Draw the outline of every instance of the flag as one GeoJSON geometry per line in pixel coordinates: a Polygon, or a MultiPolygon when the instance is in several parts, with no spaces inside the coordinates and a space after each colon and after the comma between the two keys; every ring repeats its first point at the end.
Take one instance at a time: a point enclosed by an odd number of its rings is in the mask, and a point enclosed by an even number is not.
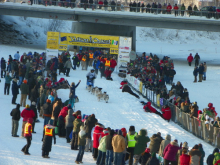
{"type": "Polygon", "coordinates": [[[67,37],[65,36],[66,37],[61,37],[61,41],[67,41],[67,37]]]}

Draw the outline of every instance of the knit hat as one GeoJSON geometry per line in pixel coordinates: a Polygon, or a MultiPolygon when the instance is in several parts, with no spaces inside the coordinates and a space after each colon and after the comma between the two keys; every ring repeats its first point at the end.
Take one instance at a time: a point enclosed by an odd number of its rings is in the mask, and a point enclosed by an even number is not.
{"type": "Polygon", "coordinates": [[[182,146],[183,148],[187,148],[188,150],[189,146],[188,148],[188,143],[186,142],[184,142],[182,146]]]}
{"type": "Polygon", "coordinates": [[[51,103],[51,100],[47,99],[46,101],[47,103],[51,103]]]}
{"type": "Polygon", "coordinates": [[[32,105],[34,105],[35,107],[36,104],[33,100],[32,105]]]}
{"type": "Polygon", "coordinates": [[[176,139],[175,138],[174,142],[178,143],[178,140],[176,139]]]}
{"type": "Polygon", "coordinates": [[[81,115],[79,115],[78,114],[77,119],[81,119],[81,115]]]}
{"type": "Polygon", "coordinates": [[[30,108],[29,104],[28,104],[24,107],[26,108],[30,108]]]}
{"type": "Polygon", "coordinates": [[[27,80],[23,80],[23,83],[27,84],[27,80]]]}
{"type": "Polygon", "coordinates": [[[146,148],[145,153],[150,153],[150,148],[146,148]]]}
{"type": "Polygon", "coordinates": [[[135,131],[135,127],[134,126],[130,126],[129,131],[135,131]]]}
{"type": "Polygon", "coordinates": [[[121,130],[122,132],[122,134],[125,138],[127,134],[127,132],[126,128],[122,128],[121,130]]]}

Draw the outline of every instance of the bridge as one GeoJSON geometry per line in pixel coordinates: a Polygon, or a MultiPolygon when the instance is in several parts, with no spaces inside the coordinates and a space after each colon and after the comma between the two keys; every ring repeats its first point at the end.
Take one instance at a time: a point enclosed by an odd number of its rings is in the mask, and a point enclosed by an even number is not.
{"type": "MultiPolygon", "coordinates": [[[[92,10],[91,8],[85,10],[82,8],[68,8],[56,6],[30,5],[26,4],[10,3],[6,3],[0,4],[0,15],[5,15],[18,16],[51,19],[63,20],[70,21],[74,21],[73,23],[72,32],[79,33],[95,34],[112,35],[129,36],[133,37],[133,43],[135,43],[136,37],[136,26],[156,28],[178,29],[183,30],[211,31],[212,32],[220,32],[220,20],[212,18],[208,20],[206,17],[194,16],[180,16],[176,17],[173,15],[167,14],[138,13],[126,11],[107,11],[99,9],[92,10]]],[[[135,49],[135,47],[132,48],[135,49]]]]}

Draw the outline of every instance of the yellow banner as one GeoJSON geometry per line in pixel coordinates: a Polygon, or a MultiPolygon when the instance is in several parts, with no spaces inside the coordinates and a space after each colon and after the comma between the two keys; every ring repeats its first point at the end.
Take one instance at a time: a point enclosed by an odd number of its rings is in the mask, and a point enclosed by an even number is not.
{"type": "Polygon", "coordinates": [[[119,43],[119,37],[115,36],[111,36],[93,35],[85,34],[67,33],[60,33],[60,44],[69,45],[82,46],[91,47],[95,47],[112,48],[116,48],[117,50],[119,43]]]}
{"type": "Polygon", "coordinates": [[[59,32],[47,32],[47,49],[58,49],[59,41],[59,32]]]}
{"type": "Polygon", "coordinates": [[[118,49],[112,48],[110,48],[110,54],[118,54],[118,49]]]}
{"type": "Polygon", "coordinates": [[[157,105],[160,106],[160,94],[158,94],[157,97],[157,105]]]}
{"type": "Polygon", "coordinates": [[[58,51],[59,50],[67,51],[68,45],[59,45],[58,51]]]}
{"type": "Polygon", "coordinates": [[[139,90],[142,94],[142,87],[143,85],[141,81],[140,82],[139,86],[139,90]]]}

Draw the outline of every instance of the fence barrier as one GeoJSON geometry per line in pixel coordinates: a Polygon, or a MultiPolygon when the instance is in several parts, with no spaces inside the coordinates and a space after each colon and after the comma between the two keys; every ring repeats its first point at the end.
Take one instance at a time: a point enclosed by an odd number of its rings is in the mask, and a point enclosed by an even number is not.
{"type": "Polygon", "coordinates": [[[191,118],[189,114],[181,111],[178,107],[164,99],[159,97],[161,96],[154,91],[147,88],[143,85],[141,81],[140,81],[136,78],[128,74],[126,78],[128,82],[129,85],[137,92],[149,101],[151,102],[154,107],[161,110],[161,109],[163,105],[167,105],[169,106],[171,110],[172,116],[171,120],[180,126],[187,131],[191,133],[195,136],[216,147],[220,148],[220,137],[219,139],[220,133],[220,129],[210,124],[205,124],[205,122],[200,120],[197,118],[193,117],[191,118]],[[141,89],[140,87],[140,83],[142,87],[141,89]]]}

